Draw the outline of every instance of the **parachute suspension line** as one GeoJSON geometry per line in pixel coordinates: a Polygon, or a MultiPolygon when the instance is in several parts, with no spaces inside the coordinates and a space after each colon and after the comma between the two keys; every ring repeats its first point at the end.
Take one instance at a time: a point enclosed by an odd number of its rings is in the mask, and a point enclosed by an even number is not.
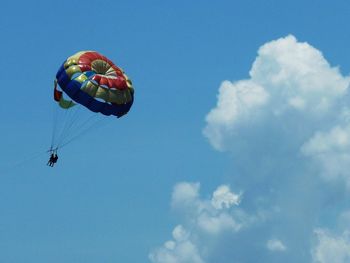
{"type": "MultiPolygon", "coordinates": [[[[110,123],[106,122],[105,121],[104,125],[100,125],[101,122],[105,120],[102,119],[100,119],[92,123],[91,124],[90,126],[86,127],[86,125],[84,125],[85,127],[85,129],[83,129],[77,134],[63,144],[58,147],[61,148],[62,148],[68,144],[74,141],[80,137],[91,131],[96,130],[94,129],[100,128],[110,123]]],[[[84,123],[86,124],[88,122],[84,123]]]]}
{"type": "MultiPolygon", "coordinates": [[[[54,146],[57,134],[58,117],[59,113],[59,108],[58,108],[56,103],[54,103],[52,108],[53,116],[53,125],[52,130],[53,128],[52,135],[50,148],[51,150],[54,146]]],[[[55,79],[55,86],[55,88],[57,84],[55,79]]]]}
{"type": "Polygon", "coordinates": [[[57,125],[57,108],[54,106],[57,106],[53,104],[52,113],[53,111],[53,116],[52,131],[51,142],[50,149],[52,149],[54,145],[55,141],[57,125]]]}
{"type": "MultiPolygon", "coordinates": [[[[65,110],[63,114],[62,115],[61,113],[58,121],[58,119],[57,117],[56,124],[56,131],[58,134],[58,136],[57,141],[55,139],[54,146],[55,146],[62,136],[63,131],[64,131],[67,124],[66,125],[67,120],[67,116],[70,114],[69,110],[65,110]],[[60,121],[62,121],[62,124],[58,125],[57,124],[59,120],[60,121]]],[[[63,110],[58,108],[57,111],[59,111],[59,113],[63,112],[61,111],[63,110]]]]}
{"type": "MultiPolygon", "coordinates": [[[[53,106],[52,110],[53,114],[53,127],[51,143],[50,150],[52,150],[54,146],[56,138],[57,132],[58,126],[57,128],[58,122],[59,110],[56,103],[53,104],[53,106]]],[[[56,95],[57,83],[57,79],[55,79],[54,82],[54,98],[56,102],[56,95]]]]}
{"type": "Polygon", "coordinates": [[[59,141],[57,146],[60,148],[62,144],[63,144],[72,137],[79,133],[82,127],[92,119],[93,119],[97,116],[96,115],[88,116],[90,117],[81,118],[82,116],[82,115],[76,113],[76,114],[75,118],[71,120],[70,126],[67,132],[66,132],[65,136],[62,137],[62,140],[59,141]],[[77,121],[80,117],[81,119],[82,120],[77,121]]]}
{"type": "Polygon", "coordinates": [[[70,111],[68,113],[66,112],[63,117],[62,120],[62,128],[60,132],[60,135],[57,141],[56,142],[56,146],[65,138],[70,131],[72,126],[77,119],[78,115],[79,117],[78,113],[80,110],[80,106],[74,109],[72,108],[71,108],[66,111],[70,111]]]}
{"type": "Polygon", "coordinates": [[[72,128],[75,124],[79,117],[79,113],[81,108],[81,106],[74,106],[77,108],[73,109],[74,108],[69,109],[71,112],[65,116],[65,120],[63,129],[62,130],[61,134],[57,142],[57,146],[62,143],[63,140],[71,134],[73,130],[72,128]]]}
{"type": "Polygon", "coordinates": [[[53,112],[54,118],[53,132],[52,141],[50,148],[50,151],[53,152],[53,150],[57,148],[57,143],[60,139],[61,138],[66,126],[67,126],[67,117],[72,113],[70,112],[66,112],[69,110],[64,110],[61,108],[56,104],[55,106],[56,106],[53,112]]]}
{"type": "Polygon", "coordinates": [[[77,132],[78,130],[79,132],[70,136],[68,136],[57,146],[60,148],[62,148],[62,146],[67,144],[76,138],[80,137],[83,132],[86,131],[86,132],[90,130],[90,129],[94,124],[99,122],[103,120],[101,119],[100,119],[96,121],[96,119],[98,115],[92,115],[89,117],[82,123],[78,126],[76,128],[77,132]],[[89,125],[90,124],[92,125],[89,125]]]}

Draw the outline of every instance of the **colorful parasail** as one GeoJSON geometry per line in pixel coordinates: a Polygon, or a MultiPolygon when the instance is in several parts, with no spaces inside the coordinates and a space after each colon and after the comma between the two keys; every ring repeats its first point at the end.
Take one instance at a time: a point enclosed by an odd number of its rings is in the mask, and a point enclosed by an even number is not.
{"type": "Polygon", "coordinates": [[[54,98],[58,103],[61,108],[68,109],[78,104],[82,105],[91,111],[105,115],[113,115],[119,118],[127,113],[130,109],[134,100],[134,91],[131,80],[127,76],[122,69],[117,66],[109,59],[95,51],[80,51],[67,59],[57,71],[54,90],[54,98]],[[68,95],[66,99],[63,94],[68,95]]]}
{"type": "Polygon", "coordinates": [[[111,118],[102,118],[106,116],[115,116],[119,118],[128,113],[134,101],[134,90],[131,81],[120,67],[116,66],[112,61],[99,53],[94,51],[80,51],[65,60],[57,72],[54,87],[54,99],[60,107],[55,107],[54,112],[52,138],[50,147],[48,151],[51,155],[48,165],[53,166],[57,161],[57,151],[61,148],[84,135],[92,130],[100,127],[101,121],[111,120],[111,118]]]}

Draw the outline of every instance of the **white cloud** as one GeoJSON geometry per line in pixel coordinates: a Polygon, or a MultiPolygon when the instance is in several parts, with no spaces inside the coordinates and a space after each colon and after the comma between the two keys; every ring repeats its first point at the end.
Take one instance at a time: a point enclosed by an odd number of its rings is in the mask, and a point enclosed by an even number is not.
{"type": "Polygon", "coordinates": [[[193,183],[183,182],[175,185],[172,195],[172,206],[176,208],[177,207],[183,207],[190,208],[194,206],[198,206],[197,201],[198,203],[198,200],[200,185],[199,183],[193,183]]]}
{"type": "Polygon", "coordinates": [[[186,214],[186,216],[190,216],[190,220],[194,222],[195,226],[203,231],[213,234],[217,234],[223,231],[238,231],[244,224],[245,218],[242,216],[238,216],[234,219],[234,213],[229,209],[233,206],[238,206],[241,199],[241,194],[237,194],[231,191],[230,187],[227,185],[220,185],[213,193],[211,199],[201,199],[199,195],[200,185],[199,183],[182,182],[175,185],[172,196],[172,201],[171,201],[173,208],[186,214]]]}
{"type": "MultiPolygon", "coordinates": [[[[172,207],[180,216],[181,226],[175,227],[171,239],[151,252],[150,257],[154,263],[193,262],[245,262],[254,262],[258,258],[261,262],[340,263],[349,262],[349,234],[345,231],[340,235],[330,234],[323,229],[316,231],[317,243],[310,254],[310,233],[314,228],[314,222],[326,222],[326,227],[332,227],[331,215],[343,210],[346,203],[342,199],[345,192],[332,188],[332,184],[325,184],[318,175],[327,180],[344,180],[350,187],[350,106],[350,97],[348,93],[349,77],[342,75],[337,67],[331,67],[320,51],[308,44],[299,42],[292,35],[264,44],[260,49],[250,71],[250,78],[233,82],[223,81],[219,89],[217,104],[207,115],[204,133],[214,148],[231,152],[234,169],[231,179],[244,190],[245,199],[243,203],[241,194],[233,192],[228,185],[219,186],[212,194],[205,198],[200,196],[200,184],[184,182],[176,185],[172,194],[172,207]],[[276,238],[268,240],[270,233],[283,237],[283,241],[276,238]]],[[[341,214],[338,224],[349,226],[349,214],[348,210],[341,214]]]]}
{"type": "Polygon", "coordinates": [[[155,263],[205,263],[199,254],[198,249],[194,243],[190,239],[190,235],[187,231],[182,225],[179,225],[174,228],[173,232],[173,236],[174,240],[166,241],[163,246],[152,251],[149,255],[150,260],[155,263]]]}
{"type": "Polygon", "coordinates": [[[211,215],[207,212],[203,212],[198,216],[197,221],[198,227],[207,233],[212,234],[218,234],[227,231],[235,232],[239,231],[242,227],[244,223],[242,222],[237,222],[237,220],[231,215],[227,213],[221,213],[217,215],[211,215]]]}
{"type": "Polygon", "coordinates": [[[328,132],[317,132],[302,148],[303,153],[307,155],[316,155],[326,153],[333,151],[337,152],[347,150],[350,144],[350,126],[344,128],[337,126],[328,132]]]}
{"type": "Polygon", "coordinates": [[[250,72],[251,79],[255,81],[261,85],[274,95],[274,98],[280,99],[281,104],[277,104],[274,106],[284,107],[283,103],[289,105],[289,101],[297,98],[305,103],[305,109],[312,111],[320,111],[325,110],[333,103],[332,99],[343,95],[349,83],[349,79],[342,76],[339,72],[338,68],[332,68],[323,56],[321,52],[307,43],[298,42],[295,37],[291,35],[268,43],[264,45],[259,49],[257,57],[250,72]]]}
{"type": "Polygon", "coordinates": [[[265,116],[269,116],[270,120],[274,116],[287,115],[293,111],[319,118],[331,110],[337,104],[337,100],[343,97],[347,91],[350,79],[341,75],[337,67],[331,67],[320,51],[306,43],[299,42],[292,35],[267,43],[261,47],[250,71],[250,79],[235,82],[224,81],[219,90],[217,106],[210,111],[206,118],[207,124],[203,132],[214,147],[219,150],[226,150],[226,140],[231,137],[238,125],[246,122],[253,123],[265,116]]]}
{"type": "Polygon", "coordinates": [[[349,172],[350,168],[350,125],[345,126],[336,126],[330,130],[326,132],[316,132],[313,137],[306,142],[302,147],[301,150],[304,155],[314,160],[319,168],[321,175],[325,178],[329,180],[341,178],[344,179],[349,188],[350,186],[350,176],[349,172]]]}
{"type": "Polygon", "coordinates": [[[276,252],[281,252],[286,250],[287,249],[286,247],[281,240],[277,239],[272,239],[268,240],[266,245],[268,249],[268,250],[276,252]]]}
{"type": "Polygon", "coordinates": [[[323,229],[319,229],[315,231],[317,239],[317,245],[313,248],[312,253],[313,263],[346,263],[350,262],[350,233],[345,231],[342,235],[333,235],[323,229]]]}
{"type": "Polygon", "coordinates": [[[346,228],[350,228],[350,210],[346,210],[342,212],[339,217],[338,222],[339,226],[346,229],[346,228]]]}
{"type": "Polygon", "coordinates": [[[173,240],[166,241],[163,246],[153,250],[150,254],[150,259],[155,263],[170,263],[175,262],[179,263],[186,262],[204,262],[202,254],[203,249],[197,237],[203,234],[208,235],[213,239],[217,238],[221,233],[233,233],[237,232],[242,228],[253,221],[247,214],[240,210],[236,210],[232,209],[240,204],[241,194],[237,194],[231,191],[229,185],[221,185],[213,192],[211,200],[199,197],[200,183],[181,182],[175,185],[172,195],[172,207],[176,210],[182,212],[185,218],[190,218],[184,221],[188,229],[192,229],[190,234],[182,224],[175,227],[172,234],[173,240]]]}
{"type": "Polygon", "coordinates": [[[230,81],[224,81],[221,85],[219,91],[217,107],[215,108],[207,115],[206,120],[208,124],[204,131],[204,133],[210,140],[212,144],[216,149],[221,150],[225,140],[224,136],[226,132],[231,132],[237,122],[242,119],[253,118],[257,118],[259,108],[268,102],[268,93],[260,85],[248,80],[243,80],[232,84],[230,81]]]}
{"type": "Polygon", "coordinates": [[[350,124],[350,96],[349,89],[350,77],[342,75],[337,67],[332,67],[319,50],[304,42],[298,42],[294,36],[290,35],[267,43],[259,47],[258,54],[249,72],[250,78],[234,82],[224,81],[219,89],[217,104],[206,116],[206,126],[203,131],[205,135],[215,149],[223,151],[228,150],[237,155],[247,154],[252,160],[258,151],[266,151],[259,153],[273,160],[281,157],[286,152],[295,156],[301,153],[304,160],[312,160],[319,174],[325,179],[335,181],[344,181],[350,190],[350,124]]]}
{"type": "Polygon", "coordinates": [[[182,225],[179,225],[175,227],[172,234],[174,239],[179,242],[187,240],[189,236],[189,234],[184,228],[182,225]]]}
{"type": "Polygon", "coordinates": [[[239,205],[241,197],[240,195],[231,192],[229,186],[225,185],[223,185],[218,187],[216,191],[214,191],[213,196],[211,202],[213,206],[217,209],[229,208],[233,205],[239,205]]]}

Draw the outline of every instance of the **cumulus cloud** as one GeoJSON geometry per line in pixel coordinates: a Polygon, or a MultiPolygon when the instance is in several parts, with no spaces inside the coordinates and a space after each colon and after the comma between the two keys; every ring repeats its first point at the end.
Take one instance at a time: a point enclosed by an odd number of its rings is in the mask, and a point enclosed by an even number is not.
{"type": "Polygon", "coordinates": [[[323,229],[316,229],[315,234],[317,239],[317,243],[312,252],[313,263],[346,263],[350,262],[350,232],[346,231],[340,235],[330,234],[327,230],[323,229]]]}
{"type": "Polygon", "coordinates": [[[269,240],[268,240],[266,245],[268,249],[268,250],[276,252],[274,251],[285,251],[286,249],[286,247],[281,240],[277,239],[271,239],[269,240]]]}
{"type": "Polygon", "coordinates": [[[178,183],[174,188],[172,195],[172,206],[175,208],[198,209],[200,205],[198,203],[200,184],[198,183],[193,183],[181,182],[183,183],[178,183]]]}
{"type": "Polygon", "coordinates": [[[350,172],[349,174],[350,166],[350,125],[345,126],[336,126],[325,132],[316,132],[313,137],[308,140],[302,147],[301,150],[304,155],[310,157],[317,165],[319,167],[320,173],[325,179],[331,180],[340,178],[344,180],[350,189],[350,172]]]}
{"type": "Polygon", "coordinates": [[[241,217],[236,218],[232,210],[229,209],[234,206],[238,206],[242,195],[232,192],[228,185],[220,185],[213,193],[211,199],[201,199],[198,192],[200,188],[200,183],[192,183],[184,182],[176,185],[173,192],[172,199],[172,204],[177,204],[176,209],[180,210],[187,209],[192,209],[185,211],[186,215],[191,214],[192,218],[191,219],[195,222],[195,226],[202,231],[212,234],[217,234],[223,231],[237,231],[247,222],[244,222],[245,218],[241,217]],[[193,194],[189,196],[187,191],[182,191],[185,189],[192,189],[193,194]],[[181,193],[185,193],[184,197],[180,197],[181,193]],[[178,203],[180,199],[183,203],[178,203]]]}
{"type": "Polygon", "coordinates": [[[225,133],[230,133],[235,124],[241,119],[256,118],[259,112],[260,107],[267,103],[268,98],[268,94],[263,87],[249,80],[243,80],[232,84],[230,81],[224,81],[219,90],[217,107],[208,114],[206,118],[208,124],[203,133],[210,139],[210,141],[215,148],[220,150],[223,149],[224,139],[225,133]]]}
{"type": "Polygon", "coordinates": [[[291,157],[296,159],[301,152],[303,160],[310,160],[316,168],[318,174],[329,181],[344,181],[350,190],[350,174],[347,172],[350,168],[350,111],[349,76],[342,75],[338,67],[332,67],[324,57],[321,51],[305,42],[299,42],[294,36],[290,35],[267,43],[259,47],[258,54],[249,73],[250,78],[233,82],[227,80],[222,83],[219,89],[217,104],[206,116],[206,125],[203,131],[211,144],[216,149],[222,151],[230,151],[243,158],[250,158],[255,162],[260,162],[264,158],[256,159],[258,154],[265,155],[265,164],[268,158],[277,165],[284,154],[288,153],[291,157]]]}
{"type": "Polygon", "coordinates": [[[184,220],[191,232],[187,231],[183,225],[179,225],[175,227],[172,234],[173,240],[166,241],[163,246],[153,250],[150,254],[150,259],[155,263],[164,263],[175,262],[179,263],[192,262],[204,262],[201,253],[203,248],[197,237],[201,235],[208,235],[213,239],[222,233],[232,233],[237,232],[242,228],[251,222],[251,218],[242,211],[233,209],[239,205],[241,198],[241,194],[237,194],[231,191],[229,185],[220,185],[213,193],[211,199],[199,197],[200,183],[181,182],[174,186],[171,203],[174,209],[183,213],[184,218],[189,218],[189,220],[184,220]]]}
{"type": "Polygon", "coordinates": [[[350,232],[350,210],[344,210],[346,211],[342,211],[338,219],[338,225],[343,229],[349,229],[350,232]]]}
{"type": "Polygon", "coordinates": [[[288,115],[293,112],[311,116],[318,119],[333,109],[337,105],[338,99],[343,97],[347,92],[347,88],[349,84],[349,77],[343,77],[337,67],[331,67],[320,51],[306,43],[299,42],[291,35],[268,43],[259,48],[258,54],[249,73],[250,79],[233,82],[224,80],[219,89],[217,106],[211,110],[206,117],[207,124],[204,130],[205,135],[217,150],[227,150],[226,144],[227,138],[231,137],[237,127],[251,123],[257,122],[265,117],[270,119],[282,115],[288,115]]]}
{"type": "Polygon", "coordinates": [[[249,73],[249,78],[235,81],[224,80],[219,88],[216,106],[207,113],[204,134],[215,149],[230,152],[234,169],[229,182],[239,189],[244,190],[244,195],[231,190],[228,183],[217,187],[209,197],[203,198],[200,194],[200,184],[184,182],[176,185],[173,191],[171,201],[172,208],[180,214],[181,225],[174,228],[172,239],[150,252],[150,258],[154,263],[185,262],[191,258],[192,262],[257,262],[261,262],[338,263],[349,262],[349,208],[343,200],[350,192],[350,117],[350,98],[348,90],[350,78],[342,74],[338,67],[331,66],[319,50],[307,43],[299,41],[292,35],[266,43],[261,46],[249,73]],[[335,234],[324,229],[332,229],[335,224],[342,224],[346,228],[335,234]],[[316,222],[320,222],[315,231],[316,243],[313,247],[311,241],[316,222]],[[342,187],[344,182],[348,185],[348,190],[342,187]],[[331,218],[336,214],[341,216],[337,219],[331,218]]]}
{"type": "Polygon", "coordinates": [[[174,240],[170,240],[164,243],[164,245],[151,253],[150,253],[149,257],[152,262],[159,263],[205,263],[199,254],[198,249],[194,243],[190,239],[190,233],[181,225],[179,225],[174,228],[172,235],[174,240]]]}
{"type": "Polygon", "coordinates": [[[213,196],[211,202],[214,208],[218,209],[229,208],[233,205],[239,205],[241,197],[240,195],[232,193],[227,185],[223,185],[218,187],[216,191],[214,191],[213,196]]]}
{"type": "Polygon", "coordinates": [[[237,222],[232,216],[226,213],[222,213],[217,215],[211,215],[206,212],[204,212],[198,216],[197,223],[200,228],[206,232],[212,234],[217,234],[224,231],[231,231],[235,232],[240,230],[242,226],[242,223],[237,222]]]}
{"type": "Polygon", "coordinates": [[[274,111],[282,111],[286,108],[290,107],[296,110],[300,110],[306,112],[321,113],[329,108],[337,97],[343,96],[349,83],[349,79],[342,76],[337,68],[331,67],[320,51],[313,47],[307,43],[298,42],[295,37],[291,35],[268,43],[264,45],[259,49],[257,57],[250,72],[251,80],[256,82],[263,86],[272,97],[279,99],[272,102],[274,111]]]}
{"type": "MultiPolygon", "coordinates": [[[[264,230],[276,236],[283,236],[288,245],[288,253],[271,253],[267,255],[256,247],[256,252],[264,256],[264,260],[275,260],[271,256],[276,254],[281,257],[289,253],[294,253],[290,262],[331,262],[331,249],[338,255],[333,262],[346,262],[348,255],[344,252],[348,247],[348,234],[337,236],[317,229],[318,244],[307,257],[312,245],[307,242],[315,227],[313,222],[323,222],[323,216],[326,227],[332,227],[337,220],[331,220],[331,215],[325,215],[325,207],[334,214],[342,214],[340,221],[345,222],[348,218],[348,208],[342,201],[350,189],[350,113],[349,76],[342,74],[338,67],[331,66],[320,51],[306,42],[300,42],[294,36],[290,35],[267,43],[261,46],[249,72],[249,78],[233,81],[224,80],[219,88],[216,106],[206,115],[206,125],[203,132],[213,147],[220,151],[230,151],[234,167],[233,179],[250,197],[242,206],[253,211],[258,211],[261,204],[280,208],[273,215],[276,224],[266,224],[264,230]],[[347,190],[341,185],[348,185],[347,190]]],[[[286,251],[287,247],[280,239],[271,239],[266,242],[266,237],[257,237],[260,243],[265,243],[268,251],[286,251]]],[[[228,206],[230,198],[223,202],[216,203],[216,208],[228,206]]],[[[254,237],[253,229],[248,229],[244,238],[254,237]]],[[[235,225],[239,230],[239,224],[225,220],[227,225],[235,225]]],[[[288,262],[289,258],[279,259],[280,262],[288,262]]],[[[244,262],[250,253],[245,253],[244,262]]],[[[238,204],[241,198],[236,197],[238,204]]]]}

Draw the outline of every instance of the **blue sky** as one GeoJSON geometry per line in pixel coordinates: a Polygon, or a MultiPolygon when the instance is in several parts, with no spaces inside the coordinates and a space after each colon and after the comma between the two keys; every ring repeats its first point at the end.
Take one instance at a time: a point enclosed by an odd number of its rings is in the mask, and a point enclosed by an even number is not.
{"type": "Polygon", "coordinates": [[[0,131],[0,261],[8,263],[75,262],[80,263],[111,262],[196,263],[257,262],[344,263],[350,261],[350,207],[348,203],[350,190],[349,161],[350,138],[348,89],[350,65],[348,50],[350,38],[346,31],[350,9],[348,1],[230,1],[146,1],[63,1],[10,1],[2,3],[0,21],[2,58],[0,64],[3,91],[0,112],[2,123],[0,131]],[[52,133],[53,112],[52,87],[56,71],[65,59],[79,50],[97,50],[123,68],[133,81],[135,89],[135,103],[129,114],[121,119],[108,120],[108,125],[92,131],[59,151],[60,161],[53,170],[45,166],[48,156],[44,152],[49,147],[52,133]]]}

